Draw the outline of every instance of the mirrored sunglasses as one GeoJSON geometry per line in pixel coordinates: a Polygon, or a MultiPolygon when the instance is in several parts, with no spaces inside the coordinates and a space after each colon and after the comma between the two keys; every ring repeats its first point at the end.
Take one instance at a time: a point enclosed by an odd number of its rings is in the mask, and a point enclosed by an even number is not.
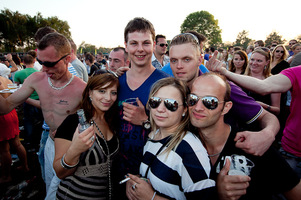
{"type": "Polygon", "coordinates": [[[40,64],[45,66],[46,67],[53,67],[60,61],[69,55],[70,54],[67,54],[65,55],[58,60],[54,62],[44,61],[42,61],[37,58],[37,60],[39,63],[40,64]]]}
{"type": "Polygon", "coordinates": [[[220,101],[215,97],[210,96],[206,96],[201,98],[194,94],[189,94],[188,99],[188,106],[193,106],[197,104],[199,100],[201,100],[204,106],[208,109],[213,110],[217,108],[219,103],[221,103],[225,101],[220,101]]]}
{"type": "Polygon", "coordinates": [[[165,106],[169,111],[174,112],[177,110],[180,105],[179,104],[176,100],[172,99],[166,99],[162,100],[161,98],[157,97],[151,97],[148,102],[148,103],[150,107],[150,108],[154,109],[158,107],[161,103],[163,101],[165,106]]]}

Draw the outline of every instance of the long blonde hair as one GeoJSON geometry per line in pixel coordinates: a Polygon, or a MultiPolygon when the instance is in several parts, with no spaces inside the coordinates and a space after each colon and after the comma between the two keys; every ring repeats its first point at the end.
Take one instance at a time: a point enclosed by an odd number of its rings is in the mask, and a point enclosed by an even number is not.
{"type": "MultiPolygon", "coordinates": [[[[270,61],[269,62],[264,68],[263,72],[263,76],[266,78],[270,76],[271,76],[271,57],[270,50],[268,48],[264,47],[258,47],[252,52],[252,55],[255,53],[258,53],[264,56],[265,56],[266,61],[270,61]]],[[[250,63],[250,61],[246,69],[245,74],[246,75],[251,76],[250,63]]],[[[250,57],[252,58],[252,56],[250,57]]]]}
{"type": "MultiPolygon", "coordinates": [[[[176,88],[180,92],[183,105],[184,108],[187,108],[186,98],[189,93],[189,90],[187,86],[183,81],[179,80],[176,79],[172,77],[168,77],[168,78],[161,79],[156,82],[152,87],[149,95],[149,99],[155,95],[162,87],[168,86],[172,86],[176,88]]],[[[188,108],[184,116],[183,116],[176,130],[171,136],[171,138],[167,145],[166,144],[167,148],[161,153],[167,153],[167,156],[168,155],[170,151],[174,149],[174,151],[187,133],[189,123],[189,119],[188,108]]],[[[153,136],[158,128],[150,114],[150,119],[152,130],[149,136],[153,136]]],[[[147,101],[147,108],[150,109],[149,104],[147,101]]]]}

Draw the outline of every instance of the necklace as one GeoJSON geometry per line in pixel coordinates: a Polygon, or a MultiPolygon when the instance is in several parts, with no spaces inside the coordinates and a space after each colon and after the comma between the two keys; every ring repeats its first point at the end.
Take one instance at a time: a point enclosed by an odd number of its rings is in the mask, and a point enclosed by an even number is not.
{"type": "MultiPolygon", "coordinates": [[[[111,177],[110,162],[110,154],[108,145],[104,136],[100,130],[98,126],[95,122],[96,121],[92,120],[96,127],[100,135],[101,135],[107,149],[107,156],[106,154],[107,158],[108,168],[109,186],[109,199],[111,199],[112,188],[111,185],[112,185],[111,182],[111,177]]],[[[96,136],[97,142],[98,140],[96,136]]],[[[100,143],[99,146],[101,147],[100,143]]],[[[104,153],[105,155],[105,152],[104,153]]]]}
{"type": "Polygon", "coordinates": [[[221,151],[218,153],[209,155],[208,153],[209,158],[210,157],[214,157],[218,155],[221,155],[219,154],[223,151],[221,151]]]}
{"type": "Polygon", "coordinates": [[[63,86],[61,87],[57,87],[53,85],[50,79],[50,77],[48,77],[48,82],[51,87],[52,88],[56,90],[61,90],[68,86],[72,81],[74,79],[74,75],[72,73],[72,76],[68,82],[63,86]]]}

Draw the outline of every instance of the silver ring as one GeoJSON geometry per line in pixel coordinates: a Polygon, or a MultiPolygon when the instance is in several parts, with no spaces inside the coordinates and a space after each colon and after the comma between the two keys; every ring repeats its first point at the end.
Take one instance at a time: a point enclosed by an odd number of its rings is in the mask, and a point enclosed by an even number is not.
{"type": "Polygon", "coordinates": [[[89,139],[93,142],[94,142],[95,136],[94,135],[89,139]]]}
{"type": "Polygon", "coordinates": [[[135,190],[136,188],[137,183],[136,183],[132,185],[132,189],[135,190]]]}

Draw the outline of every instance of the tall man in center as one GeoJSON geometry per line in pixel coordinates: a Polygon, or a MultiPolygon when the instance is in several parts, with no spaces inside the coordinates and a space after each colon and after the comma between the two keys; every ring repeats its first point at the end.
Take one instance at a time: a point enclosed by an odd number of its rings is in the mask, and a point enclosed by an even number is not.
{"type": "Polygon", "coordinates": [[[165,72],[157,69],[153,66],[151,61],[155,44],[154,42],[155,38],[155,31],[151,22],[143,18],[135,18],[129,22],[125,28],[124,33],[125,47],[131,62],[131,68],[119,78],[120,86],[120,91],[118,97],[119,109],[119,113],[121,121],[119,134],[120,144],[120,163],[118,171],[119,171],[123,177],[126,173],[139,174],[139,168],[143,153],[143,148],[146,142],[149,132],[148,127],[149,123],[145,108],[150,90],[151,86],[158,80],[168,76],[165,72]],[[136,105],[132,105],[124,101],[129,98],[136,98],[136,105]]]}

